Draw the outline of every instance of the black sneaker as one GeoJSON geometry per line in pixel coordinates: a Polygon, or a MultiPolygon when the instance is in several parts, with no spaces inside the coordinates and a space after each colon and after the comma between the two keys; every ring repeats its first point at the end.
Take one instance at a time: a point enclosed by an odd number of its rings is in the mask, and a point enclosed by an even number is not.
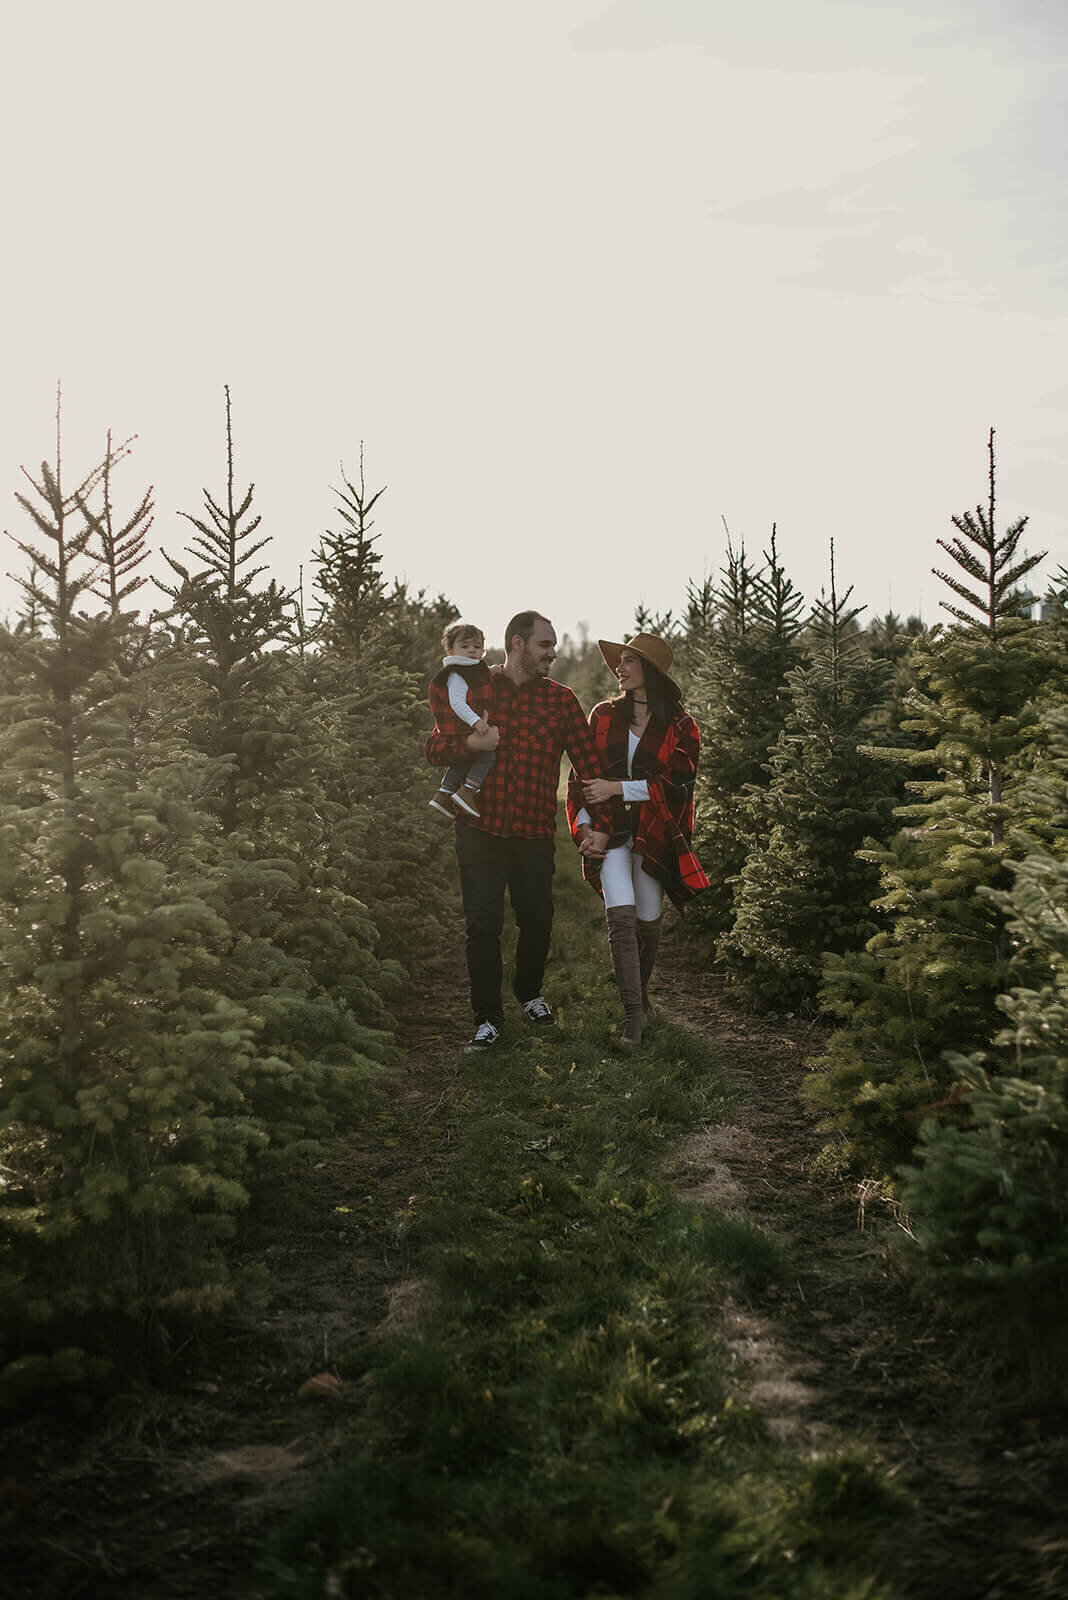
{"type": "Polygon", "coordinates": [[[481,1053],[491,1050],[499,1044],[501,1039],[501,1031],[494,1023],[488,1020],[483,1020],[476,1028],[474,1035],[465,1047],[464,1053],[481,1053]]]}
{"type": "Polygon", "coordinates": [[[527,1020],[538,1025],[554,1025],[556,1019],[544,997],[540,995],[521,1004],[522,1009],[527,1020]]]}

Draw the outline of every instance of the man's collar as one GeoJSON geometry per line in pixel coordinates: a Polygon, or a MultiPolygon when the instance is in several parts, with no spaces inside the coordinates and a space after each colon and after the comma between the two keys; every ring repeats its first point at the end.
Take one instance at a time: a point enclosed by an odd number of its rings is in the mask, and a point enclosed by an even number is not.
{"type": "Polygon", "coordinates": [[[514,692],[520,692],[540,685],[555,684],[556,680],[539,676],[532,678],[525,678],[521,683],[517,683],[505,670],[495,675],[500,681],[507,681],[514,692]]]}

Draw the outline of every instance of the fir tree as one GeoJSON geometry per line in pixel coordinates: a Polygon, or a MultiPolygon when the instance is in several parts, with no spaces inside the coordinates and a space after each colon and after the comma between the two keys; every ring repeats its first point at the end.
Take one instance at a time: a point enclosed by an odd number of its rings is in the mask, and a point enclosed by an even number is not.
{"type": "Polygon", "coordinates": [[[642,602],[635,609],[633,624],[633,633],[646,632],[670,640],[679,631],[671,608],[662,613],[650,611],[642,602]]]}
{"type": "Polygon", "coordinates": [[[240,498],[236,495],[231,403],[226,391],[226,492],[218,499],[205,490],[205,517],[186,516],[197,532],[187,554],[206,563],[200,570],[166,557],[181,581],[169,588],[174,645],[170,659],[159,663],[170,724],[215,766],[219,785],[211,798],[226,845],[209,892],[211,904],[231,930],[231,946],[218,982],[260,1022],[262,1045],[287,1064],[286,1074],[262,1086],[256,1109],[282,1144],[325,1132],[368,1081],[372,1062],[387,1058],[391,1019],[384,1005],[374,917],[356,887],[338,870],[333,839],[338,821],[324,789],[337,737],[334,714],[299,673],[299,664],[282,646],[292,630],[289,596],[274,583],[255,586],[266,567],[251,564],[269,542],[252,510],[253,484],[240,498]]]}
{"type": "Polygon", "coordinates": [[[447,867],[443,835],[427,824],[425,791],[431,775],[422,755],[426,735],[425,682],[440,663],[440,632],[454,612],[448,601],[410,595],[405,585],[388,586],[382,573],[378,537],[369,514],[385,489],[367,495],[361,447],[359,485],[344,478],[345,492],[336,491],[340,526],[325,535],[317,552],[319,651],[306,663],[305,680],[310,697],[331,707],[332,739],[323,781],[331,819],[329,848],[337,873],[375,913],[382,983],[399,984],[417,961],[434,947],[447,867]]]}
{"type": "Polygon", "coordinates": [[[851,624],[861,609],[848,607],[852,591],[837,595],[832,543],[830,594],[816,601],[809,626],[808,663],[785,674],[791,702],[786,725],[769,759],[770,784],[751,791],[758,842],[743,866],[736,892],[734,924],[717,946],[731,984],[757,1007],[808,1006],[814,1001],[824,951],[842,952],[859,947],[874,930],[869,901],[878,881],[872,867],[855,854],[865,839],[885,834],[894,798],[883,766],[860,748],[864,732],[885,693],[886,667],[863,653],[851,624]]]}
{"type": "Polygon", "coordinates": [[[357,662],[365,641],[390,607],[371,512],[385,491],[384,485],[369,496],[365,486],[363,445],[361,441],[358,487],[347,478],[342,464],[343,490],[334,490],[341,527],[324,531],[314,560],[318,568],[317,585],[320,592],[319,625],[327,647],[348,652],[357,662]]]}
{"type": "Polygon", "coordinates": [[[221,502],[204,489],[204,517],[180,513],[197,530],[187,554],[205,564],[198,571],[163,552],[165,559],[180,581],[177,585],[159,584],[173,602],[171,617],[183,620],[193,653],[187,657],[204,693],[194,698],[199,709],[190,725],[191,736],[204,753],[228,763],[219,809],[223,830],[232,835],[270,791],[282,752],[293,750],[294,737],[283,732],[269,709],[284,697],[285,658],[271,648],[285,640],[291,629],[290,597],[272,581],[259,590],[254,586],[266,567],[249,565],[270,541],[267,537],[254,538],[262,518],[250,515],[254,489],[251,483],[240,501],[236,497],[230,391],[226,387],[226,494],[221,502]]]}
{"type": "MultiPolygon", "coordinates": [[[[32,555],[26,555],[29,567],[28,575],[17,580],[22,592],[14,630],[16,634],[37,637],[45,630],[47,611],[47,595],[42,576],[32,555]]],[[[24,553],[30,548],[23,543],[21,547],[24,553]]]]}
{"type": "Polygon", "coordinates": [[[997,1000],[1009,1023],[996,1037],[994,1051],[948,1055],[947,1064],[956,1077],[963,1115],[959,1124],[931,1119],[923,1124],[915,1163],[903,1173],[902,1198],[911,1211],[915,1236],[934,1277],[982,1294],[984,1312],[1032,1355],[1036,1374],[1057,1370],[1068,1312],[1068,868],[1062,844],[1068,834],[1068,706],[1063,700],[1047,719],[1053,742],[1048,777],[1035,782],[1037,805],[1051,810],[1061,854],[1039,849],[1010,864],[1012,888],[988,894],[1003,916],[1017,952],[1012,966],[1029,974],[997,1000]]]}
{"type": "Polygon", "coordinates": [[[90,550],[100,565],[100,580],[93,585],[93,593],[106,602],[109,613],[113,618],[119,615],[123,605],[149,580],[136,569],[146,560],[149,553],[146,541],[153,519],[152,489],[148,488],[137,507],[125,523],[116,527],[111,492],[111,476],[117,458],[113,448],[111,431],[108,430],[106,451],[100,474],[103,505],[99,516],[81,494],[75,496],[80,511],[91,531],[97,545],[90,550]]]}
{"type": "Polygon", "coordinates": [[[884,748],[900,747],[914,749],[926,747],[928,741],[921,730],[904,728],[909,717],[908,696],[918,686],[911,662],[913,648],[926,632],[921,617],[911,616],[903,620],[891,611],[872,621],[861,636],[861,642],[872,657],[885,663],[889,669],[888,690],[882,706],[872,719],[871,743],[884,748]]]}
{"type": "Polygon", "coordinates": [[[393,945],[402,947],[391,894],[410,934],[442,900],[442,836],[414,826],[413,776],[423,768],[413,664],[439,635],[447,605],[394,586],[372,631],[392,678],[362,682],[365,717],[359,717],[351,679],[340,697],[317,692],[312,641],[288,653],[286,598],[273,584],[257,589],[251,494],[234,496],[233,443],[227,394],[227,494],[207,500],[188,563],[172,562],[171,614],[147,627],[129,607],[138,595],[150,496],[125,520],[113,511],[110,476],[124,445],[68,493],[59,448],[18,500],[34,522],[36,541],[17,540],[29,567],[16,628],[0,631],[0,1120],[0,1390],[9,1397],[28,1385],[77,1380],[117,1355],[136,1359],[140,1337],[183,1304],[216,1305],[226,1293],[223,1245],[264,1161],[306,1153],[310,1141],[361,1107],[389,1049],[384,990],[403,975],[398,961],[378,959],[381,936],[362,889],[380,892],[393,945]],[[337,791],[354,727],[377,763],[356,793],[337,791]],[[405,790],[406,812],[391,815],[387,799],[372,837],[363,826],[389,780],[405,790]],[[394,847],[397,821],[415,837],[394,847]]]}
{"type": "Polygon", "coordinates": [[[951,1080],[941,1054],[952,1043],[970,1047],[983,1042],[993,1001],[1007,981],[1008,944],[996,905],[978,892],[981,887],[1006,888],[1006,827],[1028,828],[1030,817],[1022,789],[1038,736],[1034,699],[1048,669],[1037,645],[1036,625],[1020,616],[1013,597],[1015,582],[1042,557],[1015,558],[1024,520],[999,536],[995,525],[993,437],[991,433],[989,504],[954,520],[960,536],[951,543],[939,541],[958,560],[964,576],[947,580],[955,595],[976,609],[973,616],[954,602],[946,603],[959,624],[918,640],[909,659],[921,685],[908,698],[912,727],[926,736],[927,749],[886,752],[936,776],[908,781],[916,800],[896,810],[905,827],[888,846],[872,846],[863,853],[879,871],[883,893],[874,903],[884,925],[861,953],[826,959],[823,1005],[843,1021],[808,1084],[809,1096],[868,1158],[886,1168],[906,1158],[925,1110],[945,1099],[951,1080]]]}
{"type": "Polygon", "coordinates": [[[699,585],[691,581],[687,587],[687,601],[683,624],[687,653],[708,648],[714,636],[716,623],[717,602],[716,585],[713,577],[706,575],[699,585]]]}
{"type": "Polygon", "coordinates": [[[596,640],[590,637],[588,626],[584,623],[579,626],[579,637],[575,639],[565,632],[561,638],[553,670],[553,677],[571,689],[585,708],[590,709],[608,694],[605,662],[596,640]]]}
{"type": "Polygon", "coordinates": [[[1068,568],[1062,566],[1052,575],[1041,607],[1038,628],[1039,647],[1048,662],[1048,673],[1045,684],[1040,692],[1040,702],[1045,710],[1055,709],[1063,700],[1068,684],[1068,568]]]}
{"type": "Polygon", "coordinates": [[[750,850],[758,840],[760,824],[753,809],[753,793],[768,783],[767,758],[784,724],[788,707],[786,676],[799,659],[803,600],[780,564],[775,526],[762,570],[752,567],[743,548],[736,552],[728,538],[726,563],[716,590],[712,630],[691,671],[689,703],[701,729],[702,753],[696,792],[695,848],[712,885],[695,903],[689,919],[701,934],[725,932],[732,924],[734,885],[750,850]]]}
{"type": "Polygon", "coordinates": [[[962,569],[963,577],[932,569],[971,610],[945,600],[939,603],[964,626],[944,639],[932,684],[938,700],[927,699],[924,722],[937,730],[954,728],[959,739],[964,732],[967,750],[985,775],[990,805],[991,843],[997,847],[1004,837],[1002,805],[1007,763],[1027,740],[1022,719],[1032,713],[1029,726],[1035,728],[1029,697],[1045,675],[1035,660],[1033,625],[1021,613],[1016,585],[1043,560],[1044,554],[1017,557],[1018,544],[1029,519],[1020,518],[1000,536],[995,527],[996,485],[993,428],[988,439],[989,471],[988,505],[952,518],[958,532],[952,541],[937,540],[962,569]],[[966,731],[958,727],[965,712],[971,725],[966,731]],[[1016,650],[1017,641],[1025,641],[1023,651],[1016,650]]]}
{"type": "Polygon", "coordinates": [[[6,1174],[0,1194],[0,1292],[3,1387],[10,1394],[29,1384],[75,1380],[106,1363],[108,1346],[147,1320],[162,1294],[222,1277],[215,1247],[246,1194],[243,1179],[266,1135],[247,1110],[254,1075],[275,1069],[256,1052],[251,1017],[216,991],[188,981],[191,970],[209,970],[226,942],[227,930],[199,891],[211,819],[196,808],[196,763],[131,737],[129,685],[116,664],[125,619],[108,609],[93,617],[76,608],[92,592],[98,569],[88,559],[96,515],[80,516],[102,468],[65,493],[58,433],[56,460],[31,481],[38,498],[17,497],[34,521],[38,543],[19,542],[34,566],[25,590],[46,616],[42,627],[0,635],[10,694],[5,704],[0,771],[0,1155],[6,1174]]]}

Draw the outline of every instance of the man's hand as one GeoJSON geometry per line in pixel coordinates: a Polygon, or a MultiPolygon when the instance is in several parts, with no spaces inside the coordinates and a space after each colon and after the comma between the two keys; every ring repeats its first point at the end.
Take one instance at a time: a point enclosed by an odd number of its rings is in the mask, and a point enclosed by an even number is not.
{"type": "Polygon", "coordinates": [[[605,780],[600,778],[583,781],[583,788],[584,798],[587,805],[604,803],[613,798],[622,795],[622,783],[618,780],[605,780]]]}
{"type": "Polygon", "coordinates": [[[589,859],[603,859],[606,853],[609,840],[609,834],[594,830],[584,824],[579,835],[579,848],[581,853],[589,859]]]}
{"type": "Polygon", "coordinates": [[[472,752],[484,752],[496,750],[499,743],[500,735],[498,727],[488,725],[485,732],[472,731],[468,736],[466,742],[467,749],[472,752]]]}

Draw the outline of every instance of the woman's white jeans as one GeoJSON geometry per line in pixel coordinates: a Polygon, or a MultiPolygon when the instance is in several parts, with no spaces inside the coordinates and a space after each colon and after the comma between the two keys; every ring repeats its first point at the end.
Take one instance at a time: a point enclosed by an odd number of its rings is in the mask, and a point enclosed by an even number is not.
{"type": "Polygon", "coordinates": [[[608,849],[601,866],[600,880],[606,908],[633,905],[639,921],[654,921],[661,916],[663,898],[663,886],[643,869],[642,856],[634,854],[631,842],[608,849]]]}

